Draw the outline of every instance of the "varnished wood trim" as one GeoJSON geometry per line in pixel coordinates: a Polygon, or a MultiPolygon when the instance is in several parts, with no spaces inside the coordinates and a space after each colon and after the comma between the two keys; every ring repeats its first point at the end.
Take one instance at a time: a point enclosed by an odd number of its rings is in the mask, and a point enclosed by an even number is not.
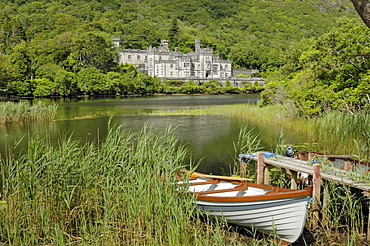
{"type": "Polygon", "coordinates": [[[220,180],[216,179],[210,179],[210,180],[202,182],[189,182],[188,186],[189,184],[189,186],[202,185],[211,184],[215,184],[220,183],[220,180]]]}
{"type": "Polygon", "coordinates": [[[288,192],[273,193],[269,194],[259,195],[250,196],[226,197],[211,196],[205,195],[197,195],[196,198],[198,200],[207,201],[228,202],[235,202],[256,201],[261,201],[272,200],[290,198],[309,196],[312,196],[312,187],[308,187],[304,190],[291,190],[288,192]]]}
{"type": "Polygon", "coordinates": [[[241,191],[248,190],[248,185],[246,184],[242,184],[240,185],[232,188],[226,189],[222,189],[209,191],[195,192],[195,195],[202,195],[209,194],[222,193],[226,192],[241,191]]]}

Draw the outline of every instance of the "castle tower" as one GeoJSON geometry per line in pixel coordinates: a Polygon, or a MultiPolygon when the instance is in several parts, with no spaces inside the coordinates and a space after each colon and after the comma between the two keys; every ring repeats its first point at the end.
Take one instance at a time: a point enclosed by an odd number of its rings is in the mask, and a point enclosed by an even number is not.
{"type": "Polygon", "coordinates": [[[200,53],[200,44],[201,40],[198,38],[196,39],[195,40],[195,51],[196,53],[200,53]]]}
{"type": "Polygon", "coordinates": [[[112,39],[113,47],[115,48],[119,48],[120,42],[120,37],[113,37],[112,39]]]}
{"type": "Polygon", "coordinates": [[[170,51],[168,44],[168,40],[161,40],[160,49],[160,51],[164,51],[166,52],[170,51]]]}

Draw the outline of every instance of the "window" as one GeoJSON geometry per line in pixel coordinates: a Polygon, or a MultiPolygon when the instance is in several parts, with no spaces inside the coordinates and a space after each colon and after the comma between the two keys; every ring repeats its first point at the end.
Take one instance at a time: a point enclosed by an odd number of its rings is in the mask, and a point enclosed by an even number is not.
{"type": "Polygon", "coordinates": [[[170,64],[170,68],[173,69],[173,64],[170,64]]]}
{"type": "Polygon", "coordinates": [[[128,59],[131,59],[131,55],[128,55],[128,59]]]}
{"type": "Polygon", "coordinates": [[[141,58],[140,55],[137,55],[137,59],[139,60],[141,58]]]}

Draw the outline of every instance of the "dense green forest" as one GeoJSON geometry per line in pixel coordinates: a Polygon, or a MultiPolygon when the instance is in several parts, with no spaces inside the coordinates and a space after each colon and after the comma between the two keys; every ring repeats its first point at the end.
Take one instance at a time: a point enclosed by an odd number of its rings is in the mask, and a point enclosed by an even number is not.
{"type": "MultiPolygon", "coordinates": [[[[268,76],[280,69],[292,65],[297,72],[299,64],[291,64],[298,59],[298,51],[291,48],[296,46],[299,51],[308,46],[305,40],[318,39],[340,25],[337,21],[339,17],[346,17],[350,20],[360,20],[350,1],[296,0],[178,0],[111,0],[94,1],[42,0],[38,1],[16,0],[10,1],[0,0],[0,88],[4,95],[35,96],[91,94],[115,94],[119,95],[179,92],[163,81],[137,72],[131,66],[115,64],[117,54],[112,48],[111,37],[121,37],[122,48],[131,48],[144,49],[151,45],[155,46],[159,44],[161,39],[169,39],[171,48],[178,47],[180,51],[185,53],[194,50],[194,38],[200,38],[205,46],[210,47],[223,58],[232,60],[234,67],[249,68],[258,68],[264,76],[268,76]]],[[[209,92],[211,86],[201,88],[193,86],[185,89],[185,93],[194,92],[209,92]]]]}
{"type": "Polygon", "coordinates": [[[289,111],[292,116],[306,116],[319,115],[324,112],[335,110],[343,111],[354,114],[359,111],[366,111],[370,109],[370,62],[369,58],[370,48],[370,31],[361,21],[352,19],[345,18],[338,21],[340,26],[317,38],[304,40],[294,46],[285,54],[286,60],[286,64],[282,66],[268,77],[266,89],[261,93],[263,99],[262,105],[272,104],[281,106],[289,111]]]}

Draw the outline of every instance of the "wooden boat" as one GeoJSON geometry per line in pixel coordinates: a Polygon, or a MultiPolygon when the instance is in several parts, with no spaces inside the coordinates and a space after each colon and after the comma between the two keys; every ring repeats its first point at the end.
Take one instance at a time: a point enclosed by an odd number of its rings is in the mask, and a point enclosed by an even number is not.
{"type": "Polygon", "coordinates": [[[178,182],[183,187],[195,195],[198,207],[205,213],[212,217],[217,217],[225,219],[228,223],[251,228],[268,236],[270,236],[287,243],[294,243],[301,235],[304,228],[308,206],[310,202],[312,194],[312,188],[308,187],[304,190],[294,190],[274,187],[270,185],[260,185],[244,181],[240,178],[223,176],[213,176],[195,172],[190,175],[190,180],[182,180],[178,182]]]}

